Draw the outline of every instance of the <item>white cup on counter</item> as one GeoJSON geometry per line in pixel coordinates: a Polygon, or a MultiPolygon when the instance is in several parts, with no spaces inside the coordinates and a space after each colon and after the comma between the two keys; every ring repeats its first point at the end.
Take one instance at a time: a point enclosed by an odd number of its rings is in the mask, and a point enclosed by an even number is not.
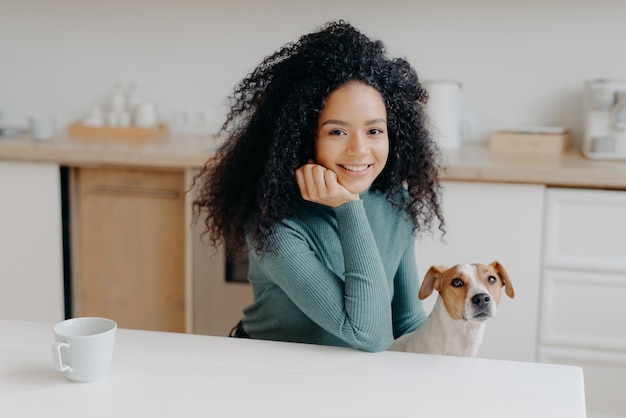
{"type": "Polygon", "coordinates": [[[108,374],[111,366],[117,325],[112,319],[94,317],[78,317],[59,322],[53,328],[55,342],[51,346],[53,362],[56,371],[63,372],[67,379],[80,382],[89,382],[103,377],[108,374]]]}
{"type": "Polygon", "coordinates": [[[36,116],[32,116],[28,118],[28,122],[31,135],[33,138],[39,141],[46,141],[50,140],[55,136],[56,132],[56,119],[54,115],[38,115],[36,116]]]}
{"type": "Polygon", "coordinates": [[[158,122],[158,118],[157,109],[154,103],[146,102],[136,105],[134,109],[133,122],[134,126],[145,128],[153,128],[157,126],[158,122]]]}

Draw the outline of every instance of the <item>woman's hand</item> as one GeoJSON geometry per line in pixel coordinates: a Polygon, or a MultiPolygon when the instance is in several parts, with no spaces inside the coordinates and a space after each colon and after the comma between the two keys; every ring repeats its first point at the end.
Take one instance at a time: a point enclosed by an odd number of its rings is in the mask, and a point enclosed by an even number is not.
{"type": "Polygon", "coordinates": [[[358,195],[350,192],[340,184],[338,183],[336,174],[332,171],[316,163],[311,159],[308,163],[296,170],[296,179],[303,199],[335,208],[345,203],[361,199],[358,195]]]}

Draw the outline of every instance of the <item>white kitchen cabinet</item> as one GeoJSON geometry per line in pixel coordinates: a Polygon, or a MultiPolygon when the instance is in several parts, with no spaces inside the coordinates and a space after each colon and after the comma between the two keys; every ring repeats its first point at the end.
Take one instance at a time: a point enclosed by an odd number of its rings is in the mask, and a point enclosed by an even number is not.
{"type": "Polygon", "coordinates": [[[626,383],[626,279],[626,253],[622,242],[626,232],[626,191],[551,188],[547,190],[546,204],[544,246],[545,250],[542,289],[539,356],[539,361],[579,365],[584,369],[588,414],[590,418],[609,417],[626,417],[626,399],[622,393],[626,383]]]}
{"type": "MultiPolygon", "coordinates": [[[[500,261],[509,274],[515,290],[515,299],[510,299],[503,294],[497,316],[487,324],[484,339],[477,357],[525,361],[535,361],[536,357],[541,261],[541,239],[545,186],[539,185],[463,182],[443,182],[443,206],[447,232],[442,243],[438,233],[433,237],[426,235],[418,239],[416,249],[419,275],[423,275],[431,265],[453,265],[461,263],[475,263],[487,264],[495,260],[500,261]]],[[[436,293],[425,300],[425,309],[429,311],[437,297],[436,293]]]]}
{"type": "Polygon", "coordinates": [[[45,163],[9,162],[1,161],[0,167],[0,318],[9,319],[55,322],[64,318],[64,298],[62,252],[62,233],[60,168],[58,164],[45,163]]]}

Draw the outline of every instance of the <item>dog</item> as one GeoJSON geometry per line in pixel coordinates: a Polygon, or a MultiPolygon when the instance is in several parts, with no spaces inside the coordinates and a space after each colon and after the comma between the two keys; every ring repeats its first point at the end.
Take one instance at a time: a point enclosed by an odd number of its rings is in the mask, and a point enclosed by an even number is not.
{"type": "Polygon", "coordinates": [[[497,260],[488,265],[478,264],[461,264],[448,268],[440,266],[432,266],[425,275],[418,296],[421,301],[431,295],[434,289],[440,293],[430,315],[421,327],[396,339],[390,348],[391,351],[400,351],[454,356],[475,357],[481,343],[487,321],[495,316],[503,288],[510,298],[514,298],[514,289],[506,270],[497,260]]]}

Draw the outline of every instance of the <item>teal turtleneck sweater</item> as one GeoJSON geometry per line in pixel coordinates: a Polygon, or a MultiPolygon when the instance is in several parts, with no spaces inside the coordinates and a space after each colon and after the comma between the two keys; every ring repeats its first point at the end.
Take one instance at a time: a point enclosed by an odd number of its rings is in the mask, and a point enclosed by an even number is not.
{"type": "Polygon", "coordinates": [[[403,213],[397,212],[380,192],[367,191],[360,195],[361,199],[335,208],[304,201],[299,202],[294,215],[280,223],[277,230],[278,255],[267,253],[258,254],[253,248],[249,253],[249,278],[254,294],[254,303],[244,308],[243,328],[253,338],[351,347],[372,352],[386,350],[396,338],[419,327],[426,319],[418,295],[419,286],[414,251],[414,236],[411,223],[403,213]]]}

